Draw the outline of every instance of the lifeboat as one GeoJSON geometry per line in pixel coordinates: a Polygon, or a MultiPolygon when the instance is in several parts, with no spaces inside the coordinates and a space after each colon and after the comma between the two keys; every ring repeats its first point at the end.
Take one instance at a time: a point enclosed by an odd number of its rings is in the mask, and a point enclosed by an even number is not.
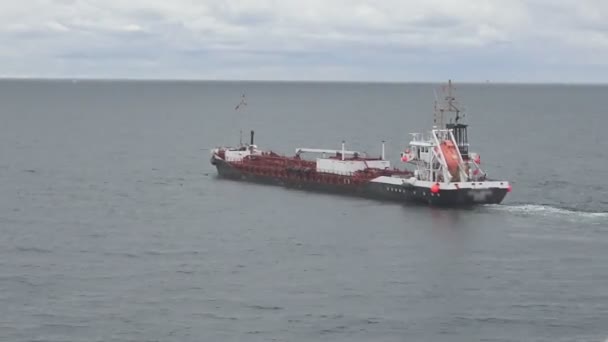
{"type": "Polygon", "coordinates": [[[452,177],[452,180],[458,182],[460,177],[459,172],[459,160],[458,147],[454,145],[452,141],[448,140],[444,140],[440,146],[442,152],[445,158],[447,164],[448,170],[452,177]]]}

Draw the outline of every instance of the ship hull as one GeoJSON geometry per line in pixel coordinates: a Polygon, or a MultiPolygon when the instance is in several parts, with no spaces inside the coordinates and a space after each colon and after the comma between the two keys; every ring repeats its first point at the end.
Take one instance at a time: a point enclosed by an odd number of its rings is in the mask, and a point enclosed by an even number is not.
{"type": "Polygon", "coordinates": [[[389,201],[411,203],[429,204],[434,206],[453,207],[471,206],[483,204],[500,204],[505,197],[508,191],[500,188],[480,189],[465,189],[443,190],[437,193],[433,193],[428,186],[416,186],[405,183],[398,185],[370,181],[362,184],[330,184],[294,179],[287,179],[244,172],[234,167],[229,163],[219,159],[212,159],[212,163],[216,166],[219,176],[228,179],[271,185],[276,185],[291,188],[319,192],[330,193],[389,201]]]}

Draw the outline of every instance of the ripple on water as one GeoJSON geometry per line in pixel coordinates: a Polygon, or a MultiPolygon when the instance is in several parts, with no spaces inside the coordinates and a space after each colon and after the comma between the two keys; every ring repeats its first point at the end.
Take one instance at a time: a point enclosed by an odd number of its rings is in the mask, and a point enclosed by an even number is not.
{"type": "Polygon", "coordinates": [[[245,307],[247,307],[253,309],[258,310],[273,311],[282,310],[285,308],[278,306],[273,306],[255,305],[249,305],[245,307]]]}
{"type": "Polygon", "coordinates": [[[196,317],[200,317],[212,319],[217,320],[222,320],[237,321],[238,319],[237,317],[229,316],[224,316],[212,313],[193,313],[192,315],[196,317]]]}
{"type": "Polygon", "coordinates": [[[51,250],[37,247],[27,246],[29,247],[23,246],[17,246],[16,249],[19,252],[31,253],[46,254],[50,254],[54,252],[51,250]]]}

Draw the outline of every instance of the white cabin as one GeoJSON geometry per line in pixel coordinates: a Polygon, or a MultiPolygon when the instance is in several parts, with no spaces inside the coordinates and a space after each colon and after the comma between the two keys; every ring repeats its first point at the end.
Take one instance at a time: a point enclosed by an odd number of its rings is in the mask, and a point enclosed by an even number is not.
{"type": "MultiPolygon", "coordinates": [[[[225,155],[224,159],[228,162],[238,162],[242,161],[246,157],[252,155],[260,155],[262,152],[258,150],[256,145],[246,145],[236,148],[225,148],[224,151],[225,155]]],[[[220,149],[215,149],[213,152],[217,153],[220,149]]]]}
{"type": "Polygon", "coordinates": [[[420,133],[412,133],[412,139],[409,144],[409,148],[402,154],[402,161],[416,164],[415,176],[417,180],[440,183],[463,182],[480,181],[485,180],[486,174],[480,167],[479,156],[474,153],[469,153],[469,146],[467,132],[467,125],[459,122],[463,116],[459,105],[455,98],[450,81],[447,90],[447,94],[441,104],[437,99],[435,104],[434,123],[436,124],[426,137],[420,133]],[[446,114],[453,114],[453,118],[447,121],[446,114]]]}

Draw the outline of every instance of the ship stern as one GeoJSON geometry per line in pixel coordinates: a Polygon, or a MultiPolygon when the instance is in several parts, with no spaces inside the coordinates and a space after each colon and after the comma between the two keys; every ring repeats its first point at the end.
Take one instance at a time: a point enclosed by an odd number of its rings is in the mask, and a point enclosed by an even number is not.
{"type": "Polygon", "coordinates": [[[511,190],[511,185],[505,181],[483,181],[481,182],[434,183],[422,182],[425,184],[415,184],[413,187],[413,193],[418,200],[437,206],[455,207],[462,206],[470,206],[488,204],[500,204],[511,190]]]}

